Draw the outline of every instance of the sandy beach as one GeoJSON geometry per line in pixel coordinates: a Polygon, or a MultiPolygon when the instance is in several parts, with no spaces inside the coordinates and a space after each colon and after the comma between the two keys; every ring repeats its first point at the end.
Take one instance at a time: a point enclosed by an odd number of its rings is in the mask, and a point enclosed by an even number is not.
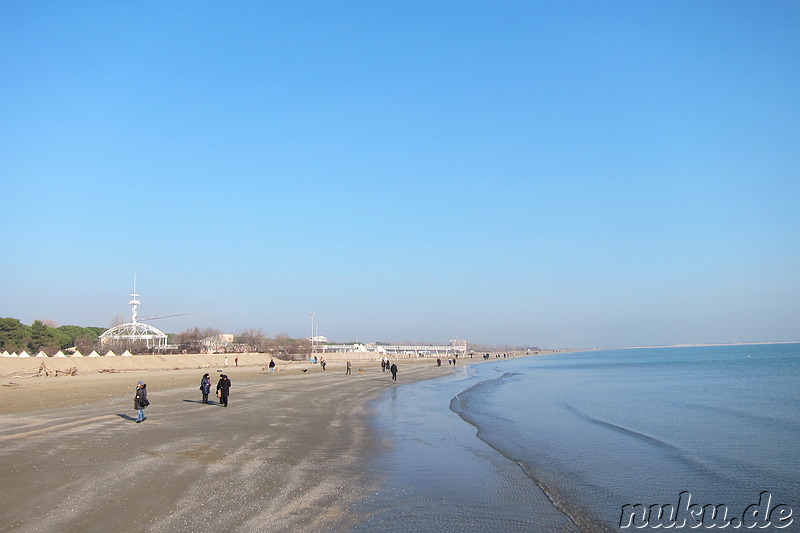
{"type": "MultiPolygon", "coordinates": [[[[0,364],[0,469],[5,490],[0,522],[0,531],[210,531],[228,528],[233,531],[347,531],[359,517],[352,513],[354,503],[378,483],[380,474],[364,467],[364,460],[379,446],[389,446],[367,429],[371,400],[393,386],[446,375],[454,370],[445,363],[437,368],[433,359],[400,359],[397,385],[377,362],[353,362],[353,375],[345,375],[345,362],[330,363],[324,373],[317,364],[278,362],[279,371],[271,375],[263,368],[269,357],[240,355],[239,367],[219,356],[146,356],[81,359],[4,359],[0,364]],[[233,383],[229,407],[200,404],[199,380],[208,371],[215,385],[220,372],[226,373],[233,383]],[[151,402],[145,422],[137,425],[133,408],[134,387],[138,380],[146,381],[151,402]],[[78,367],[77,376],[31,377],[43,361],[50,369],[78,367]]],[[[478,356],[458,364],[483,362],[478,356]]]]}

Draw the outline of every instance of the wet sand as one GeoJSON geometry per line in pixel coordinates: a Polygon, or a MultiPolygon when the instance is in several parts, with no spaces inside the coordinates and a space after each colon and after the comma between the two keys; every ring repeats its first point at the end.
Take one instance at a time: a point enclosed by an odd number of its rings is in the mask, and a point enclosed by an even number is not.
{"type": "MultiPolygon", "coordinates": [[[[433,359],[397,360],[400,371],[396,385],[377,362],[353,363],[353,375],[345,375],[344,363],[330,363],[325,373],[316,365],[293,363],[272,375],[263,370],[264,356],[257,361],[240,361],[240,367],[217,368],[169,370],[129,369],[123,373],[79,372],[77,376],[26,377],[40,362],[34,358],[24,362],[26,371],[0,365],[0,473],[4,489],[0,517],[0,531],[216,531],[348,531],[359,517],[352,511],[357,501],[377,486],[380,475],[368,468],[366,459],[382,444],[368,428],[371,400],[392,386],[449,374],[453,367],[436,367],[433,359]],[[199,380],[204,372],[210,372],[214,385],[220,370],[229,375],[233,385],[228,408],[200,403],[199,380]],[[138,425],[133,407],[134,386],[139,379],[147,382],[151,406],[145,411],[149,419],[138,425]]],[[[118,366],[152,364],[135,357],[115,362],[118,366]]],[[[101,364],[80,361],[84,366],[101,364]]]]}

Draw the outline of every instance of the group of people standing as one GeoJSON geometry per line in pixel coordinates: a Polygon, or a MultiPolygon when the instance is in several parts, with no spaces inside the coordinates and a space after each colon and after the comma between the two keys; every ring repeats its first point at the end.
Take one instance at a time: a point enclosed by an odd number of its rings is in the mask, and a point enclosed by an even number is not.
{"type": "MultiPolygon", "coordinates": [[[[134,408],[138,413],[138,417],[135,423],[140,423],[147,419],[144,413],[145,408],[151,404],[147,397],[147,387],[144,382],[139,381],[136,387],[134,401],[134,408]]],[[[229,394],[231,385],[231,382],[227,375],[221,374],[216,389],[220,405],[227,407],[229,394]]],[[[211,385],[210,375],[206,372],[201,379],[200,388],[202,395],[202,404],[209,404],[208,397],[210,393],[211,385]]]]}
{"type": "MultiPolygon", "coordinates": [[[[140,423],[147,418],[144,414],[144,410],[150,403],[147,397],[147,391],[145,382],[138,381],[134,401],[134,409],[138,411],[138,418],[135,422],[140,423]]],[[[226,374],[221,374],[218,382],[216,386],[216,392],[219,399],[219,404],[224,407],[228,407],[228,400],[232,383],[226,374]]],[[[202,376],[199,388],[202,394],[202,404],[209,404],[209,396],[212,384],[209,373],[206,373],[202,376]]],[[[382,371],[391,373],[393,381],[397,381],[397,375],[398,369],[396,364],[392,363],[387,359],[381,359],[382,371]]],[[[347,360],[346,369],[346,374],[351,374],[351,362],[347,360]]],[[[269,366],[270,372],[274,373],[275,363],[271,360],[269,366]]]]}
{"type": "MultiPolygon", "coordinates": [[[[220,405],[227,407],[228,405],[228,400],[231,384],[231,382],[227,375],[221,374],[216,387],[217,395],[220,405]]],[[[211,385],[210,375],[207,373],[202,376],[200,387],[202,395],[202,404],[209,404],[208,397],[210,393],[211,385]]]]}
{"type": "Polygon", "coordinates": [[[396,364],[390,362],[388,358],[382,358],[381,360],[382,372],[391,372],[393,381],[397,381],[397,375],[398,369],[396,364]]]}

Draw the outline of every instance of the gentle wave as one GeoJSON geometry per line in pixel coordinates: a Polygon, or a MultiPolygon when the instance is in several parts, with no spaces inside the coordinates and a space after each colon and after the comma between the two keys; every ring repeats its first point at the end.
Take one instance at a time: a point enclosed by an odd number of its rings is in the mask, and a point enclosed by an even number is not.
{"type": "Polygon", "coordinates": [[[706,464],[690,457],[679,447],[647,434],[606,421],[595,417],[589,414],[565,401],[560,404],[572,412],[579,417],[588,422],[635,438],[648,443],[659,447],[668,453],[675,459],[687,466],[701,471],[705,475],[715,479],[719,482],[725,482],[729,481],[710,470],[706,464]]]}
{"type": "MultiPolygon", "coordinates": [[[[536,470],[529,464],[508,451],[496,445],[487,435],[486,431],[476,419],[470,415],[468,405],[469,401],[468,396],[477,392],[484,393],[488,387],[501,386],[505,380],[522,374],[514,372],[508,372],[498,377],[482,381],[456,394],[450,402],[450,409],[457,414],[463,420],[476,428],[476,437],[484,442],[502,456],[518,465],[522,471],[546,496],[551,503],[568,518],[579,529],[584,532],[611,532],[615,530],[593,518],[588,511],[572,504],[569,498],[563,495],[557,487],[536,474],[536,470]]],[[[494,415],[492,420],[513,423],[510,419],[494,415]]]]}

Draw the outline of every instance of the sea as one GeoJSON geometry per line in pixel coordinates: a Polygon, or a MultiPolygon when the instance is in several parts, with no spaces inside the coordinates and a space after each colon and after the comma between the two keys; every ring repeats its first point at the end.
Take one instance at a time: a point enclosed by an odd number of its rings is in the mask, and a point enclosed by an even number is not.
{"type": "Polygon", "coordinates": [[[800,344],[751,345],[679,347],[593,351],[491,360],[477,365],[463,365],[445,377],[394,387],[376,402],[373,424],[383,443],[373,457],[371,468],[380,473],[380,483],[357,507],[362,518],[353,531],[418,532],[479,532],[624,531],[648,529],[684,527],[742,529],[800,531],[800,344]],[[706,514],[680,514],[684,510],[707,508],[706,514]],[[661,517],[645,511],[663,509],[661,517]]]}

